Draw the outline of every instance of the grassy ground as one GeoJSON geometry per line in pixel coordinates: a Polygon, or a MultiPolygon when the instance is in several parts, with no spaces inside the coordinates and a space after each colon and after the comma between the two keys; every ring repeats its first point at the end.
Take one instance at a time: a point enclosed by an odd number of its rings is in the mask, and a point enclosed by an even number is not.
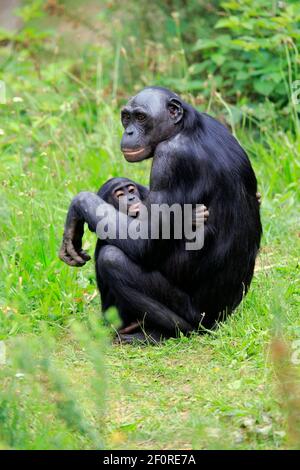
{"type": "MultiPolygon", "coordinates": [[[[290,360],[292,351],[285,349],[284,342],[273,339],[282,333],[287,343],[300,338],[299,300],[299,192],[300,140],[277,129],[258,135],[242,130],[238,136],[251,157],[263,196],[262,212],[264,237],[255,277],[250,292],[232,318],[211,334],[169,341],[158,347],[111,346],[108,332],[98,319],[100,309],[92,263],[81,269],[73,269],[62,264],[57,258],[66,210],[72,196],[81,190],[95,190],[111,176],[125,175],[147,184],[150,164],[131,165],[125,162],[119,151],[120,129],[117,107],[101,86],[101,68],[95,57],[79,57],[80,74],[74,60],[45,61],[39,69],[34,57],[23,49],[11,56],[9,50],[2,49],[2,75],[7,87],[7,103],[0,105],[0,168],[1,178],[0,211],[1,216],[0,337],[7,346],[7,364],[0,366],[0,445],[4,448],[131,448],[215,448],[260,449],[299,447],[299,408],[297,387],[300,371],[290,360]]],[[[89,234],[85,246],[92,252],[96,240],[89,234]]]]}

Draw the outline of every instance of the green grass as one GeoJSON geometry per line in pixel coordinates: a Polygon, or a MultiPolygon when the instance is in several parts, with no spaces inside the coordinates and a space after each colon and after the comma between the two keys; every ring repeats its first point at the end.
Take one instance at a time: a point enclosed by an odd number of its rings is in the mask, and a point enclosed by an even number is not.
{"type": "MultiPolygon", "coordinates": [[[[125,175],[147,185],[149,174],[149,163],[133,165],[125,162],[118,150],[121,132],[118,107],[97,81],[98,59],[93,55],[78,59],[82,66],[79,78],[74,71],[74,60],[57,57],[56,62],[46,60],[38,72],[28,50],[20,50],[11,57],[9,49],[1,49],[3,78],[7,86],[7,103],[0,106],[0,175],[1,255],[0,292],[0,340],[5,340],[8,349],[6,366],[0,366],[0,447],[5,448],[174,448],[221,448],[254,449],[286,448],[300,445],[299,435],[293,438],[290,427],[294,419],[288,405],[293,398],[281,393],[282,379],[271,359],[271,343],[275,333],[283,334],[287,342],[300,338],[299,299],[299,205],[300,139],[278,131],[254,136],[245,130],[238,135],[251,157],[263,196],[262,212],[264,239],[251,290],[234,315],[215,332],[200,336],[170,340],[158,347],[112,346],[107,328],[103,327],[99,318],[100,307],[92,262],[80,269],[73,269],[61,263],[57,257],[67,207],[73,195],[82,190],[95,190],[111,176],[125,175]]],[[[291,364],[291,370],[295,377],[292,385],[296,387],[300,377],[300,369],[291,364]]],[[[96,238],[87,233],[86,246],[92,253],[96,238]]]]}

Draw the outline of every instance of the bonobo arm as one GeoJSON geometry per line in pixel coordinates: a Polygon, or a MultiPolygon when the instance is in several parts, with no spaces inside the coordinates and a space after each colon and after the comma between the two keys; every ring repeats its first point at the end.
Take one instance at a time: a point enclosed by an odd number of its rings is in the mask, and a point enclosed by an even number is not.
{"type": "Polygon", "coordinates": [[[87,223],[90,231],[95,232],[99,218],[97,215],[97,210],[100,204],[106,204],[98,195],[92,192],[81,192],[75,196],[72,201],[69,208],[66,220],[66,227],[70,226],[75,221],[83,223],[87,223]]]}
{"type": "Polygon", "coordinates": [[[97,224],[96,212],[97,208],[103,201],[95,193],[89,192],[82,192],[73,198],[68,211],[65,226],[62,243],[59,254],[60,259],[71,266],[83,266],[87,261],[91,259],[89,255],[82,249],[82,239],[84,232],[84,223],[87,223],[91,231],[95,232],[97,224]]]}
{"type": "MultiPolygon", "coordinates": [[[[90,258],[88,254],[82,249],[82,239],[84,231],[84,223],[87,223],[89,228],[92,232],[96,232],[97,226],[104,216],[99,214],[99,207],[103,205],[110,208],[109,212],[115,214],[115,218],[121,218],[126,230],[129,224],[138,222],[115,210],[112,206],[101,199],[97,194],[90,192],[82,192],[74,197],[69,208],[66,220],[62,245],[59,254],[60,259],[71,266],[83,266],[90,258]]],[[[137,238],[139,239],[124,238],[120,237],[117,230],[116,237],[106,239],[107,243],[118,247],[132,259],[138,262],[146,256],[144,255],[151,253],[153,242],[149,236],[148,239],[137,238]]],[[[164,195],[164,191],[156,191],[153,198],[153,194],[143,202],[148,206],[156,200],[160,203],[166,199],[166,195],[164,195]]],[[[198,213],[194,213],[193,221],[193,225],[197,227],[198,223],[197,216],[207,221],[208,213],[204,205],[204,212],[198,213]]],[[[147,209],[149,214],[151,209],[147,209]]],[[[106,220],[109,221],[106,214],[106,220]]]]}
{"type": "MultiPolygon", "coordinates": [[[[117,217],[122,217],[122,223],[127,225],[130,223],[135,223],[133,219],[115,210],[112,206],[101,199],[97,194],[90,192],[81,192],[73,198],[69,208],[66,220],[62,244],[59,254],[60,259],[71,266],[82,266],[91,258],[82,249],[82,240],[84,223],[87,223],[89,228],[92,232],[96,232],[98,223],[105,217],[109,224],[109,214],[113,214],[117,217]],[[104,206],[103,214],[105,213],[105,207],[109,208],[108,214],[103,215],[99,215],[99,209],[102,204],[104,206]]],[[[118,230],[115,238],[107,239],[107,243],[118,247],[134,260],[139,260],[151,244],[151,240],[144,240],[140,238],[136,240],[119,238],[118,230]]]]}

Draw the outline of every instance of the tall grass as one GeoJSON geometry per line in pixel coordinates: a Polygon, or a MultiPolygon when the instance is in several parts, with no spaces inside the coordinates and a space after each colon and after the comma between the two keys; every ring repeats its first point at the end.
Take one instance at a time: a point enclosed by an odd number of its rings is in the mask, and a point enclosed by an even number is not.
{"type": "Polygon", "coordinates": [[[78,359],[85,362],[87,373],[84,378],[84,386],[75,384],[62,361],[59,342],[59,337],[55,337],[43,322],[43,333],[38,337],[15,338],[6,342],[8,364],[0,369],[1,388],[0,393],[0,441],[4,447],[19,449],[61,449],[88,448],[99,449],[104,447],[103,437],[105,428],[105,369],[103,360],[105,336],[97,318],[91,315],[85,325],[74,322],[71,331],[68,335],[68,340],[76,352],[73,361],[74,368],[78,359]]]}

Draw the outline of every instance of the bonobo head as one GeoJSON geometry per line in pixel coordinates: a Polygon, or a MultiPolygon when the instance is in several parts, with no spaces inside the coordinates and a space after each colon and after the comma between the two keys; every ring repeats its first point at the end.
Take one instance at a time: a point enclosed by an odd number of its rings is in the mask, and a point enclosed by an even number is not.
{"type": "Polygon", "coordinates": [[[129,179],[125,178],[112,178],[103,185],[99,191],[98,194],[104,201],[114,206],[117,210],[121,210],[127,214],[134,217],[138,215],[140,203],[141,203],[141,195],[135,183],[129,179]]]}
{"type": "Polygon", "coordinates": [[[140,161],[153,156],[156,146],[161,142],[175,135],[180,131],[183,119],[183,104],[179,97],[174,93],[166,89],[158,87],[147,87],[130,100],[121,112],[121,118],[124,129],[121,145],[121,149],[127,161],[133,162],[140,161]]]}

